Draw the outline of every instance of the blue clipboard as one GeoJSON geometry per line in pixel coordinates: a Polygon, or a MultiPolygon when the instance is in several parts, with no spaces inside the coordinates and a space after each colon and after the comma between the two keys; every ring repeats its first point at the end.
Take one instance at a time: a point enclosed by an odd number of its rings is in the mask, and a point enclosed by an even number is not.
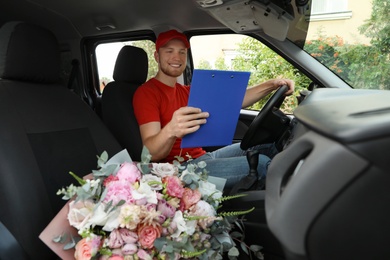
{"type": "Polygon", "coordinates": [[[193,133],[186,135],[182,138],[181,148],[217,146],[224,146],[232,143],[243,100],[249,80],[250,72],[210,70],[194,70],[190,91],[188,106],[201,108],[202,111],[209,112],[210,115],[206,124],[202,125],[199,130],[193,133]]]}

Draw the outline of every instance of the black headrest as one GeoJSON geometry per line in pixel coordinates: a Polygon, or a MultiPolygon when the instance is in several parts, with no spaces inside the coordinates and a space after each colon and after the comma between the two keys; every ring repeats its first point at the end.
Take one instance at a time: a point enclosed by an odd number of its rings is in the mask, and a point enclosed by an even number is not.
{"type": "Polygon", "coordinates": [[[136,47],[127,45],[122,48],[119,53],[116,62],[113,75],[113,80],[118,81],[127,82],[137,84],[139,85],[144,83],[146,81],[148,70],[148,58],[146,52],[141,48],[136,47]]]}
{"type": "Polygon", "coordinates": [[[41,83],[54,83],[59,81],[60,63],[60,55],[58,42],[55,37],[50,31],[35,25],[22,22],[9,22],[0,27],[0,78],[41,83]]]}

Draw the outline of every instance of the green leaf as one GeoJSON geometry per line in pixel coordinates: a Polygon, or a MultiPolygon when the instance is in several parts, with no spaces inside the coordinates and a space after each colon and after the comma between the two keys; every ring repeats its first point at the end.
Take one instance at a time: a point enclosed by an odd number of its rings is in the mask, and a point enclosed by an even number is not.
{"type": "Polygon", "coordinates": [[[108,159],[108,153],[106,151],[102,151],[104,152],[100,155],[100,158],[98,155],[97,159],[98,158],[97,164],[98,168],[102,168],[107,161],[108,159]]]}
{"type": "Polygon", "coordinates": [[[228,256],[238,257],[239,255],[239,251],[236,247],[232,247],[228,252],[228,256]]]}
{"type": "Polygon", "coordinates": [[[73,172],[69,172],[70,175],[77,180],[77,181],[81,186],[85,184],[86,182],[86,181],[78,176],[74,173],[73,172]]]}
{"type": "Polygon", "coordinates": [[[151,160],[151,155],[147,147],[145,146],[144,145],[141,153],[141,163],[149,163],[151,160]]]}

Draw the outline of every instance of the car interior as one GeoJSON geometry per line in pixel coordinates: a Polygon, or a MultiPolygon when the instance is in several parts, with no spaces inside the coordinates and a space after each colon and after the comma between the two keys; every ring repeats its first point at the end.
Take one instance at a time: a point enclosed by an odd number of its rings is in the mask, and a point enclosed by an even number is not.
{"type": "MultiPolygon", "coordinates": [[[[309,17],[314,0],[172,0],[114,1],[0,0],[0,259],[59,259],[40,239],[39,235],[65,203],[56,193],[58,189],[74,181],[68,173],[89,174],[96,166],[96,157],[106,150],[110,156],[126,148],[134,161],[140,161],[143,146],[131,101],[137,88],[147,81],[151,56],[142,47],[129,45],[121,47],[112,70],[112,80],[105,85],[102,92],[95,49],[99,44],[143,40],[154,42],[159,33],[171,29],[177,29],[189,37],[219,33],[248,35],[270,48],[311,81],[308,85],[296,87],[296,106],[291,113],[283,110],[286,88],[282,87],[270,95],[259,111],[241,109],[233,142],[239,142],[244,150],[258,144],[274,142],[280,151],[273,159],[261,189],[255,189],[250,180],[251,172],[230,193],[244,192],[247,196],[225,204],[225,208],[237,210],[254,206],[255,210],[245,218],[246,243],[260,245],[265,259],[317,260],[342,259],[389,259],[390,223],[389,159],[387,151],[390,146],[390,117],[388,85],[377,89],[357,89],[303,49],[310,21],[309,17]]],[[[177,81],[190,85],[194,67],[194,58],[189,50],[187,68],[177,81]]],[[[250,170],[256,169],[255,154],[247,154],[250,170]]],[[[238,259],[261,259],[243,252],[238,259]]],[[[218,147],[204,147],[211,151],[218,147]]]]}

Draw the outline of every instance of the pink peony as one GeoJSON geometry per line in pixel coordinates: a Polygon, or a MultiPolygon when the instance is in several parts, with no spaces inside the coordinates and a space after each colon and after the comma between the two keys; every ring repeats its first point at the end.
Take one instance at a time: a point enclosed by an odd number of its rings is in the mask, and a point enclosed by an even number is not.
{"type": "Polygon", "coordinates": [[[138,230],[139,243],[141,244],[142,248],[149,249],[153,248],[155,239],[159,238],[161,236],[162,228],[158,225],[152,226],[154,225],[149,225],[141,224],[143,225],[139,225],[138,230]]]}
{"type": "Polygon", "coordinates": [[[164,178],[163,179],[163,183],[166,184],[166,191],[169,196],[174,197],[181,198],[183,194],[184,190],[183,186],[180,179],[176,176],[168,176],[164,178]]]}
{"type": "Polygon", "coordinates": [[[110,182],[106,189],[107,189],[107,193],[103,201],[106,202],[112,201],[113,205],[115,205],[123,199],[126,203],[131,204],[135,201],[134,200],[132,196],[132,192],[133,188],[129,182],[118,180],[120,181],[116,181],[110,182]]]}
{"type": "Polygon", "coordinates": [[[185,188],[181,200],[180,208],[182,211],[185,210],[189,209],[189,208],[197,203],[201,198],[201,192],[200,194],[199,190],[193,190],[189,188],[185,188]]]}
{"type": "Polygon", "coordinates": [[[139,170],[135,164],[134,163],[130,163],[126,162],[122,164],[119,170],[116,175],[117,176],[119,180],[124,180],[129,182],[132,183],[132,184],[141,179],[141,174],[139,170]]]}
{"type": "Polygon", "coordinates": [[[89,240],[88,242],[86,238],[83,238],[76,244],[74,257],[75,257],[76,260],[87,260],[91,259],[92,255],[91,250],[91,243],[89,240]]]}

